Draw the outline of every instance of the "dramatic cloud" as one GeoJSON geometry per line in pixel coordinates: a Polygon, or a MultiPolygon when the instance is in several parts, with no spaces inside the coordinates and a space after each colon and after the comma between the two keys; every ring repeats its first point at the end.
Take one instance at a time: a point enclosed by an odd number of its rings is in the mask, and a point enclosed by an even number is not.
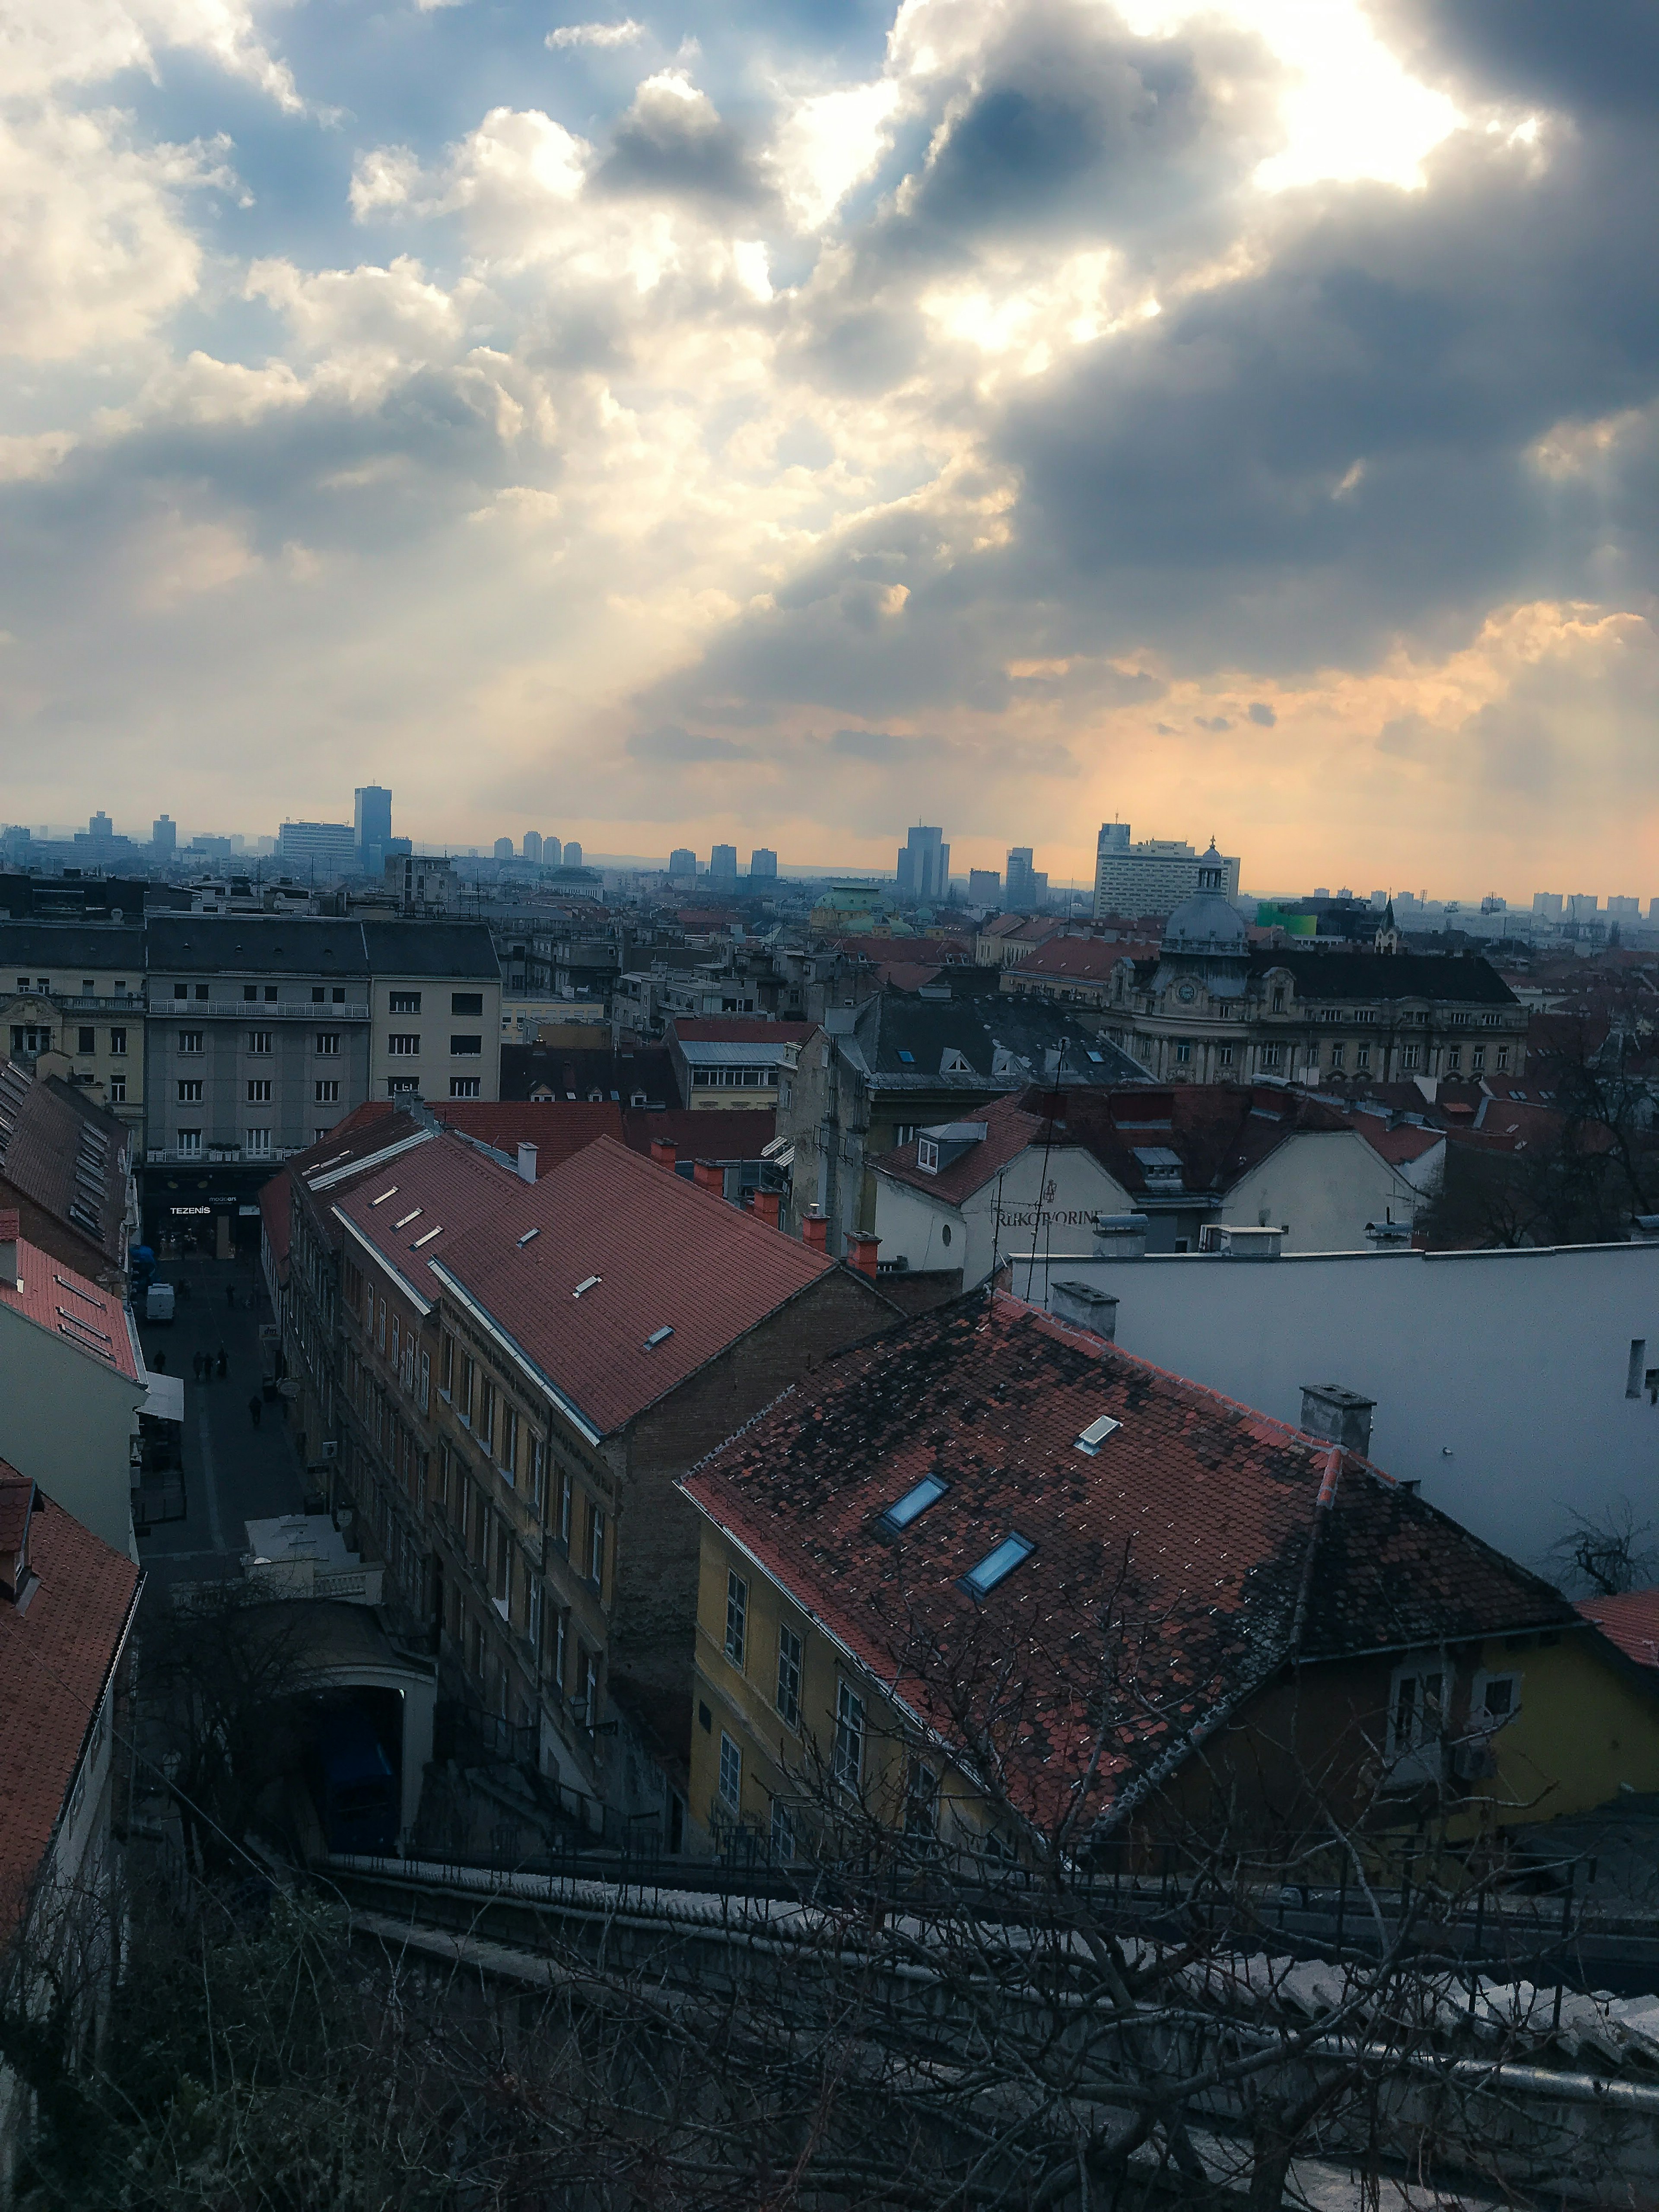
{"type": "Polygon", "coordinates": [[[785,8],[574,22],[416,0],[363,41],[343,18],[212,0],[28,0],[11,15],[0,103],[0,346],[9,364],[0,433],[3,811],[34,821],[168,806],[189,825],[272,828],[283,812],[341,812],[370,775],[392,784],[402,827],[434,839],[551,825],[599,850],[748,838],[802,858],[884,860],[906,817],[945,821],[961,862],[1030,842],[1056,878],[1088,874],[1094,822],[1114,813],[1154,834],[1221,835],[1255,883],[1480,877],[1513,893],[1561,872],[1659,873],[1652,747],[1659,531],[1659,305],[1646,240],[1659,224],[1659,31],[1626,0],[904,0],[894,14],[785,8]]]}

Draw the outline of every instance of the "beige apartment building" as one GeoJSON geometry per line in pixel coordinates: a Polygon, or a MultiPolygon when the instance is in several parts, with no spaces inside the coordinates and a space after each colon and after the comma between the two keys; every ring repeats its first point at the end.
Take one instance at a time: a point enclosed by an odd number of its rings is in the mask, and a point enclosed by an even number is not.
{"type": "Polygon", "coordinates": [[[141,923],[69,923],[0,921],[0,1044],[5,1057],[35,1073],[61,1075],[139,1133],[144,1120],[145,932],[141,923]]]}
{"type": "Polygon", "coordinates": [[[502,987],[499,963],[486,924],[468,922],[365,921],[360,924],[369,981],[368,1097],[380,1099],[417,1095],[429,1102],[500,1098],[502,987]]]}

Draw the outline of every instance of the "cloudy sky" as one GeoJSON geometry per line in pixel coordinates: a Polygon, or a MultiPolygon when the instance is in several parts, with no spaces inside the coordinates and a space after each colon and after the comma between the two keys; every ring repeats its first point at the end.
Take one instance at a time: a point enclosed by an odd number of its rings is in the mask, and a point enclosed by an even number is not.
{"type": "Polygon", "coordinates": [[[355,783],[388,781],[403,831],[469,842],[534,828],[633,854],[728,837],[800,860],[886,863],[907,820],[943,823],[961,866],[1031,842],[1056,879],[1088,873],[1097,823],[1116,814],[1142,835],[1219,836],[1254,884],[1659,892],[1655,568],[1659,415],[1659,15],[1648,0],[686,0],[592,16],[517,0],[9,0],[0,50],[0,819],[62,823],[105,805],[128,830],[167,806],[186,828],[270,831],[284,814],[348,816],[355,783]]]}

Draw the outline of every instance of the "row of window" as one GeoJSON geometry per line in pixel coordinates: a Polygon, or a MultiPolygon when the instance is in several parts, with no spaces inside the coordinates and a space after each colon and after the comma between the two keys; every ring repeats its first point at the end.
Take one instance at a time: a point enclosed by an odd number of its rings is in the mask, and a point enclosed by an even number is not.
{"type": "MultiPolygon", "coordinates": [[[[178,1031],[178,1052],[182,1056],[199,1056],[205,1048],[205,1032],[198,1029],[189,1029],[178,1031]]],[[[248,1031],[247,1052],[253,1056],[270,1056],[275,1050],[275,1031],[266,1029],[248,1031]]],[[[337,1057],[340,1054],[342,1032],[324,1030],[314,1034],[314,1054],[321,1057],[337,1057]]]]}
{"type": "Polygon", "coordinates": [[[692,1087],[731,1087],[748,1089],[772,1088],[776,1081],[775,1069],[758,1067],[712,1066],[694,1066],[690,1071],[692,1087]]]}
{"type": "MultiPolygon", "coordinates": [[[[19,993],[33,993],[47,997],[52,994],[50,978],[36,977],[32,983],[28,975],[17,975],[15,985],[19,993]]],[[[85,977],[81,980],[78,995],[85,999],[100,995],[94,978],[85,977]]],[[[116,980],[110,995],[119,997],[130,996],[125,980],[116,980]]],[[[77,995],[65,990],[64,995],[77,995]]]]}
{"type": "MultiPolygon", "coordinates": [[[[421,1036],[419,1032],[389,1033],[386,1042],[388,1054],[392,1056],[418,1056],[421,1051],[421,1036]]],[[[481,1057],[483,1049],[482,1034],[452,1034],[449,1040],[449,1051],[452,1057],[481,1057]]]]}
{"type": "MultiPolygon", "coordinates": [[[[242,1148],[252,1157],[268,1157],[272,1152],[272,1131],[265,1126],[244,1129],[242,1148]]],[[[181,1158],[192,1158],[202,1155],[204,1134],[202,1129],[180,1127],[175,1133],[174,1149],[181,1158]]],[[[313,1126],[313,1142],[320,1142],[331,1134],[332,1125],[313,1126]]],[[[212,1141],[216,1147],[225,1141],[216,1137],[212,1141]]],[[[114,1086],[112,1083],[112,1098],[115,1097],[114,1086]]]]}
{"type": "MultiPolygon", "coordinates": [[[[1336,1073],[1346,1071],[1348,1046],[1341,1042],[1325,1047],[1312,1040],[1300,1048],[1270,1042],[1259,1047],[1259,1066],[1267,1072],[1299,1065],[1312,1069],[1325,1066],[1336,1073]]],[[[1413,1042],[1397,1047],[1397,1065],[1407,1073],[1423,1068],[1425,1048],[1413,1042]]],[[[1464,1048],[1460,1044],[1444,1047],[1443,1073],[1455,1077],[1464,1072],[1464,1048]]],[[[1352,1065],[1356,1073],[1370,1073],[1372,1068],[1372,1046],[1363,1041],[1353,1045],[1352,1065]]],[[[1484,1044],[1469,1047],[1468,1066],[1470,1074],[1481,1075],[1488,1069],[1488,1048],[1484,1044]]],[[[1194,1047],[1191,1040],[1176,1040],[1173,1048],[1174,1065],[1185,1067],[1193,1064],[1194,1047]]],[[[1510,1071],[1510,1046],[1500,1043],[1492,1048],[1492,1072],[1500,1073],[1510,1071]]],[[[1214,1066],[1228,1069],[1235,1065],[1235,1047],[1222,1043],[1214,1048],[1214,1066]]],[[[1142,1058],[1150,1058],[1151,1041],[1136,1040],[1142,1058]]]]}
{"type": "MultiPolygon", "coordinates": [[[[337,1104],[340,1102],[341,1086],[338,1079],[314,1079],[313,1085],[313,1102],[318,1104],[337,1104]]],[[[181,1079],[177,1081],[178,1103],[200,1103],[204,1101],[204,1084],[203,1079],[181,1079]]],[[[246,1103],[266,1104],[271,1103],[273,1085],[270,1079],[248,1079],[246,1086],[246,1103]]]]}

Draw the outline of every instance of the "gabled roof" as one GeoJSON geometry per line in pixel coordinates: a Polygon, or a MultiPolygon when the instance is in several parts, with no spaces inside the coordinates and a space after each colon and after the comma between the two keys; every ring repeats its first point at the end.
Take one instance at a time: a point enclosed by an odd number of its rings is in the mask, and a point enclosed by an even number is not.
{"type": "Polygon", "coordinates": [[[368,965],[374,974],[490,983],[501,981],[500,966],[489,925],[483,921],[419,919],[386,921],[366,919],[360,924],[368,965]]]}
{"type": "Polygon", "coordinates": [[[1288,1661],[1573,1622],[1560,1595],[1363,1461],[1000,1295],[958,1300],[837,1357],[691,1471],[680,1486],[705,1513],[971,1768],[974,1731],[995,1741],[1015,1802],[1045,1826],[1066,1811],[1098,1728],[1109,1722],[1109,1749],[1087,1804],[1085,1826],[1101,1818],[1288,1661]],[[981,1601],[962,1578],[1012,1534],[1033,1547],[981,1601]],[[948,1486],[899,1534],[883,1524],[883,1514],[929,1474],[948,1486]],[[1078,1442],[1103,1415],[1117,1424],[1087,1453],[1078,1442]]]}
{"type": "Polygon", "coordinates": [[[60,1509],[41,1499],[33,1516],[28,1538],[30,1565],[40,1579],[23,1610],[0,1601],[0,1936],[9,1935],[48,1849],[128,1627],[141,1580],[140,1571],[60,1509]]]}
{"type": "Polygon", "coordinates": [[[131,1137],[125,1124],[88,1099],[80,1090],[56,1077],[41,1078],[9,1060],[0,1066],[0,1173],[19,1194],[58,1221],[83,1244],[98,1251],[112,1271],[120,1272],[125,1260],[126,1199],[131,1137]]]}
{"type": "Polygon", "coordinates": [[[558,1101],[445,1102],[435,1103],[430,1110],[441,1123],[515,1158],[520,1142],[536,1146],[538,1179],[601,1134],[619,1138],[623,1132],[623,1113],[617,1103],[558,1101]]]}
{"type": "Polygon", "coordinates": [[[1659,1588],[1613,1595],[1606,1595],[1580,1601],[1577,1609],[1596,1626],[1631,1660],[1650,1669],[1659,1670],[1659,1588]]]}
{"type": "Polygon", "coordinates": [[[339,1188],[324,1193],[317,1203],[347,1229],[349,1255],[353,1243],[366,1245],[403,1283],[408,1293],[427,1306],[435,1298],[428,1262],[464,1237],[479,1222],[488,1218],[517,1191],[530,1192],[514,1170],[495,1161],[458,1135],[446,1133],[414,1146],[372,1172],[356,1176],[339,1188]]]}
{"type": "Polygon", "coordinates": [[[531,1362],[599,1435],[617,1429],[832,1269],[833,1263],[727,1202],[608,1139],[600,1139],[531,1188],[521,1185],[486,1218],[436,1252],[444,1275],[495,1319],[531,1362]],[[577,1286],[592,1276],[600,1280],[578,1297],[577,1286]],[[647,1341],[665,1329],[672,1332],[647,1349],[647,1341]]]}
{"type": "Polygon", "coordinates": [[[1055,936],[1044,942],[1029,957],[1005,972],[1015,989],[1022,980],[1047,978],[1108,982],[1121,963],[1157,955],[1160,948],[1156,943],[1106,942],[1097,938],[1055,936]]]}
{"type": "Polygon", "coordinates": [[[1103,1167],[1132,1194],[1224,1193],[1291,1137],[1340,1133],[1350,1125],[1339,1109],[1302,1095],[1262,1086],[1184,1085],[1121,1091],[1066,1091],[1050,1108],[1071,1141],[1086,1146],[1103,1167]],[[1153,1175],[1145,1156],[1149,1152],[1173,1153],[1181,1163],[1178,1184],[1153,1175]]]}
{"type": "Polygon", "coordinates": [[[856,1034],[880,1088],[1016,1090],[1054,1073],[1049,1055],[1060,1055],[1059,1079],[1073,1083],[1133,1084],[1146,1080],[1136,1062],[1060,1007],[1001,994],[1000,971],[985,967],[941,971],[941,987],[948,978],[951,996],[934,998],[884,990],[874,1003],[874,1017],[860,1018],[856,1034]],[[967,1066],[949,1072],[958,1060],[967,1066]]]}
{"type": "Polygon", "coordinates": [[[293,915],[271,916],[255,915],[218,916],[184,914],[151,914],[147,920],[147,969],[151,974],[268,974],[368,975],[369,963],[360,923],[293,915]]]}
{"type": "Polygon", "coordinates": [[[1034,1144],[1042,1144],[1045,1125],[1043,1117],[1008,1097],[969,1113],[963,1119],[984,1124],[988,1134],[937,1173],[924,1170],[919,1164],[917,1139],[875,1158],[871,1164],[878,1172],[949,1205],[958,1206],[1001,1174],[1010,1162],[1034,1144]]]}
{"type": "MultiPolygon", "coordinates": [[[[10,1310],[76,1350],[92,1365],[138,1385],[138,1361],[124,1299],[39,1248],[20,1238],[16,1244],[17,1275],[9,1281],[0,1280],[0,1311],[10,1310]]],[[[0,1233],[16,1234],[18,1217],[15,1211],[0,1213],[0,1233]]]]}
{"type": "Polygon", "coordinates": [[[635,1152],[648,1154],[653,1142],[663,1139],[674,1142],[681,1159],[727,1162],[759,1159],[776,1135],[777,1114],[770,1109],[668,1109],[661,1110],[634,1109],[622,1113],[623,1140],[635,1152]]]}
{"type": "Polygon", "coordinates": [[[1382,1117],[1356,1112],[1351,1118],[1351,1125],[1362,1138],[1388,1164],[1399,1168],[1410,1164],[1445,1142],[1444,1130],[1403,1124],[1391,1128],[1382,1117]]]}
{"type": "Polygon", "coordinates": [[[601,1101],[613,1101],[628,1109],[635,1091],[643,1091],[647,1100],[664,1104],[678,1101],[679,1090],[667,1046],[654,1044],[612,1050],[608,1045],[591,1048],[548,1045],[504,1045],[501,1048],[501,1088],[504,1098],[528,1100],[533,1090],[544,1086],[563,1100],[586,1101],[595,1091],[601,1101]]]}

